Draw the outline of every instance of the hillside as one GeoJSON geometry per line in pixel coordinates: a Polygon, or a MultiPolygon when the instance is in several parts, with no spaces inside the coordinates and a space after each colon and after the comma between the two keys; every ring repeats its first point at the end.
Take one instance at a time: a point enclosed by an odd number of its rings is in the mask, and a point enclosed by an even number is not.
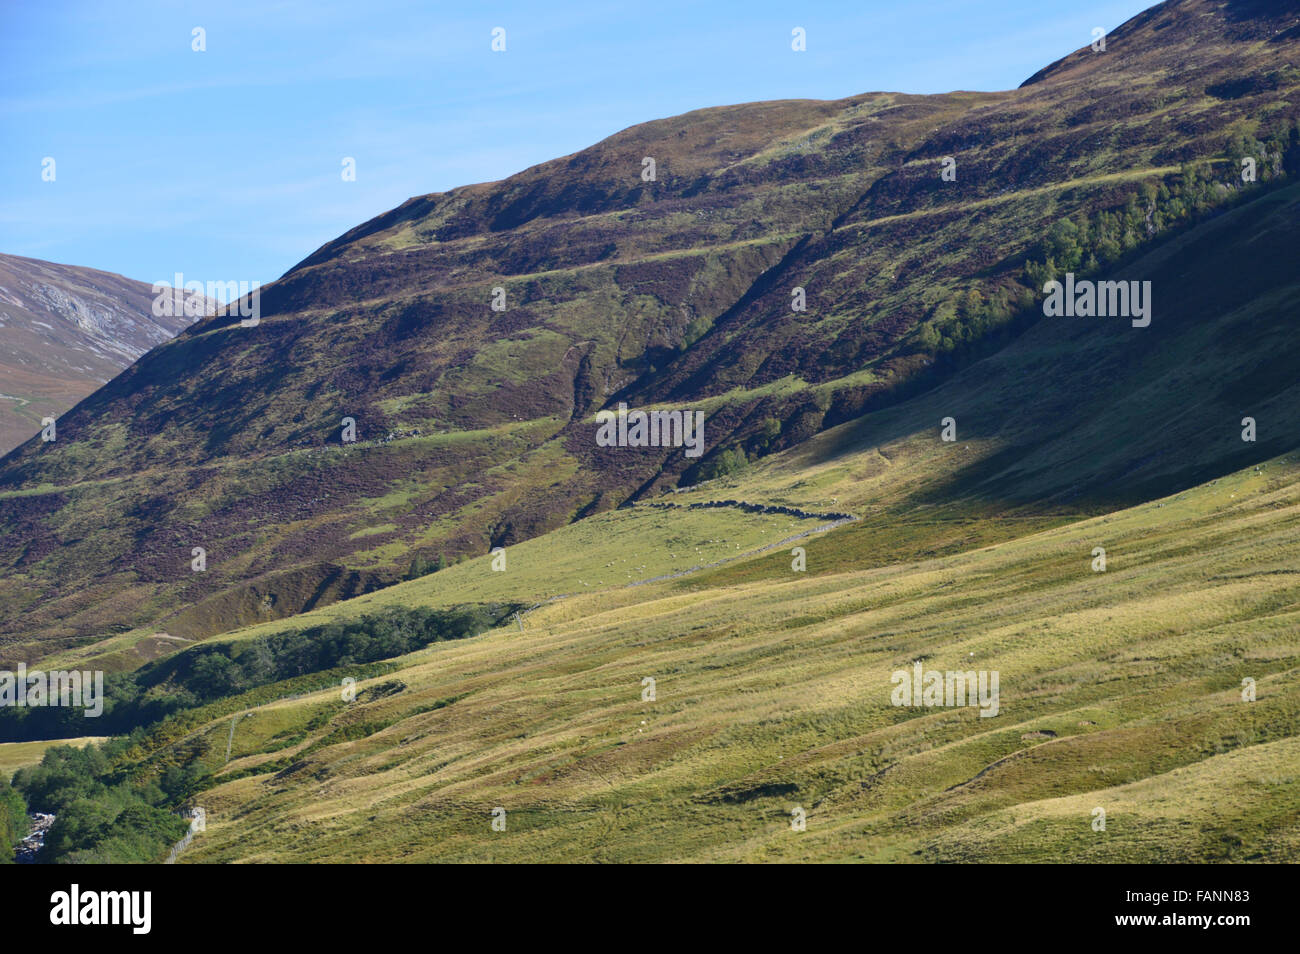
{"type": "Polygon", "coordinates": [[[337,690],[248,709],[234,727],[231,762],[223,763],[230,716],[202,726],[166,752],[193,751],[215,776],[194,798],[213,819],[189,861],[1065,861],[1294,861],[1300,851],[1300,790],[1294,772],[1300,705],[1295,677],[1300,469],[1294,457],[1152,504],[959,555],[878,570],[854,569],[685,593],[670,586],[642,592],[634,603],[594,596],[479,639],[418,652],[380,678],[360,682],[357,703],[342,704],[337,690]],[[1000,671],[1001,712],[989,720],[970,710],[894,708],[889,674],[918,659],[933,667],[1000,671]],[[1104,577],[1089,571],[1091,548],[1105,543],[1114,560],[1104,577]],[[789,829],[794,805],[807,811],[807,832],[789,829]],[[507,809],[507,831],[492,832],[490,810],[507,809]],[[640,701],[643,677],[656,678],[656,701],[640,701]],[[1245,677],[1256,680],[1258,701],[1240,699],[1245,677]],[[1105,833],[1091,828],[1097,806],[1108,813],[1105,833]]]}
{"type": "MultiPolygon", "coordinates": [[[[1174,251],[1192,226],[1277,186],[1298,167],[1294,6],[1188,0],[1163,4],[1113,31],[1105,54],[1075,53],[1016,91],[925,96],[874,92],[835,102],[794,101],[715,108],[633,127],[590,148],[497,182],[414,199],[325,246],[263,292],[259,326],[208,318],[160,346],[60,419],[57,445],[30,441],[0,462],[0,595],[8,660],[31,659],[118,633],[196,639],[326,605],[400,580],[414,559],[471,558],[724,470],[728,461],[799,447],[822,430],[936,385],[1040,323],[1037,278],[1071,267],[1148,278],[1134,262],[1174,251]],[[708,414],[705,458],[596,447],[594,412],[622,401],[700,409],[708,414]],[[1258,157],[1259,180],[1242,183],[1239,158],[1258,157]],[[356,419],[359,442],[341,443],[342,418],[356,419]],[[205,548],[207,571],[191,571],[192,548],[205,548]],[[806,290],[807,311],[791,311],[793,288],[806,290]],[[943,157],[956,158],[956,180],[940,177],[943,157]],[[655,158],[656,180],[642,180],[643,158],[655,158]],[[505,311],[491,309],[495,287],[505,289],[505,311]]],[[[1079,325],[1083,347],[1128,332],[1107,360],[1119,379],[1082,377],[1072,393],[1044,369],[1037,389],[987,393],[958,416],[969,469],[929,472],[862,509],[879,525],[939,501],[1004,538],[1001,515],[1063,520],[1191,485],[1237,466],[1250,451],[1214,424],[1112,406],[1137,367],[1177,382],[1201,373],[1161,355],[1238,331],[1221,310],[1235,301],[1234,286],[1187,268],[1193,284],[1160,285],[1151,328],[1079,325]],[[1000,415],[1035,404],[1079,428],[1042,435],[1000,415]],[[1076,394],[1102,412],[1114,435],[1077,406],[1076,394]]],[[[1228,418],[1247,405],[1284,415],[1292,365],[1283,314],[1258,300],[1266,321],[1232,357],[1232,378],[1204,373],[1207,405],[1228,418]]],[[[1242,265],[1271,289],[1285,278],[1290,252],[1267,239],[1242,265]]],[[[893,417],[890,440],[916,432],[921,418],[893,417]]],[[[1286,438],[1266,427],[1259,451],[1275,452],[1286,438]]],[[[1207,246],[1187,257],[1225,273],[1207,246]]]]}
{"type": "Polygon", "coordinates": [[[110,273],[0,253],[0,391],[0,454],[8,451],[40,432],[43,417],[56,418],[149,350],[174,336],[191,321],[187,318],[152,315],[153,294],[150,285],[110,273]]]}
{"type": "MultiPolygon", "coordinates": [[[[463,602],[539,602],[596,589],[609,591],[689,571],[679,585],[706,588],[788,576],[789,551],[761,552],[796,535],[829,533],[809,551],[808,575],[898,564],[967,551],[1176,493],[1300,447],[1300,349],[1288,303],[1300,295],[1300,183],[1264,194],[1139,257],[1118,275],[1142,274],[1168,294],[1166,320],[1142,330],[1104,320],[1074,319],[1040,322],[1004,348],[917,396],[825,431],[791,450],[767,457],[736,474],[612,511],[510,547],[506,573],[491,572],[487,554],[427,577],[297,616],[304,625],[372,607],[411,604],[447,607],[463,602]],[[1235,277],[1232,287],[1210,287],[1198,278],[1217,269],[1235,277]],[[752,514],[726,501],[783,509],[793,513],[752,514]],[[954,417],[957,441],[942,441],[940,421],[954,417]],[[1256,440],[1243,442],[1241,419],[1256,420],[1256,440]]],[[[110,668],[132,668],[159,650],[145,626],[52,658],[111,660],[110,668]]],[[[284,624],[267,620],[246,632],[270,633],[284,624]]]]}
{"type": "Polygon", "coordinates": [[[414,199],[329,243],[264,291],[259,325],[209,317],[160,345],[61,418],[57,444],[28,443],[0,461],[2,658],[109,672],[97,746],[76,710],[2,708],[0,730],[29,808],[55,813],[43,861],[155,861],[179,838],[181,808],[203,807],[206,824],[180,856],[181,863],[517,861],[530,862],[1297,862],[1300,851],[1300,347],[1293,304],[1300,296],[1300,11],[1296,4],[1170,0],[1005,92],[734,105],[648,123],[506,180],[414,199]],[[705,454],[597,446],[595,413],[622,403],[706,411],[705,454]],[[1145,286],[1150,318],[1045,315],[1044,284],[1070,276],[1145,286]],[[972,704],[902,704],[895,689],[920,670],[997,678],[996,694],[972,704]],[[360,441],[342,442],[341,418],[355,417],[360,441]],[[193,546],[206,548],[207,570],[190,570],[193,546]]]}
{"type": "MultiPolygon", "coordinates": [[[[1300,789],[1295,772],[1300,724],[1300,447],[1294,374],[1271,380],[1235,370],[1292,358],[1286,305],[1299,292],[1300,184],[1263,194],[1129,263],[1158,288],[1190,287],[1166,328],[1047,320],[934,389],[846,424],[713,483],[597,516],[510,548],[508,569],[494,572],[487,556],[286,621],[261,623],[182,651],[163,672],[198,672],[190,653],[271,654],[287,627],[355,625],[393,608],[451,608],[466,600],[530,606],[479,637],[436,643],[380,663],[356,663],[224,695],[159,726],[115,757],[114,776],[163,783],[207,812],[208,825],[183,862],[673,861],[1078,862],[1293,862],[1300,857],[1300,789]],[[892,674],[919,662],[929,669],[998,672],[997,716],[984,719],[976,708],[907,708],[891,704],[892,674]],[[796,509],[834,506],[859,518],[841,526],[788,513],[748,514],[732,501],[796,509]],[[1080,518],[1070,496],[1085,485],[1099,499],[1143,496],[1143,502],[1080,518]],[[1194,285],[1212,264],[1235,279],[1230,302],[1194,285]],[[1245,412],[1283,436],[1246,446],[1235,416],[1245,412]],[[1209,474],[1188,467],[1241,457],[1247,466],[1209,474]],[[959,441],[940,440],[939,413],[958,418],[959,441]],[[340,698],[341,676],[357,677],[355,702],[340,698]],[[807,570],[791,569],[791,547],[806,548],[807,570]],[[806,831],[791,830],[793,809],[806,812],[806,831]],[[490,828],[496,807],[506,809],[506,830],[490,828]]],[[[127,635],[67,656],[63,662],[137,665],[151,651],[127,635]]]]}

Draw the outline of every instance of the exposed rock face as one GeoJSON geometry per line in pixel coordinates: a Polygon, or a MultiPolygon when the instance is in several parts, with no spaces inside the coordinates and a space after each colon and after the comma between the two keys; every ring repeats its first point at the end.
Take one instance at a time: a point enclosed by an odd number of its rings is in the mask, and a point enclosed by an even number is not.
{"type": "Polygon", "coordinates": [[[60,415],[148,351],[171,338],[192,320],[181,317],[153,316],[151,285],[102,271],[0,253],[0,453],[4,453],[39,431],[42,417],[60,415]]]}

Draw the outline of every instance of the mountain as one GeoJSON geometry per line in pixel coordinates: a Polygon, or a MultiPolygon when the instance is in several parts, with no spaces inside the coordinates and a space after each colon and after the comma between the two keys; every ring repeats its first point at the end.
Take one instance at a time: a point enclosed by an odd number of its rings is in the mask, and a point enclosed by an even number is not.
{"type": "MultiPolygon", "coordinates": [[[[1188,0],[1160,4],[1112,32],[1104,52],[1077,51],[1012,91],[924,96],[874,92],[834,102],[786,101],[709,109],[632,127],[592,147],[500,181],[414,199],[329,243],[262,292],[258,326],[221,316],[204,319],[152,351],[60,419],[58,442],[29,441],[0,462],[0,590],[9,659],[30,658],[117,633],[201,638],[318,607],[401,580],[413,561],[478,556],[805,442],[819,432],[934,387],[1042,323],[1042,280],[1065,272],[1120,274],[1143,255],[1184,242],[1191,229],[1291,180],[1300,163],[1294,99],[1300,18],[1294,5],[1188,0]],[[594,414],[623,402],[706,412],[706,455],[695,461],[679,451],[598,447],[594,414]],[[355,420],[358,442],[342,441],[345,417],[355,420]],[[193,548],[205,550],[206,570],[192,570],[193,548]],[[1242,181],[1245,158],[1257,165],[1255,182],[1242,181]]],[[[1037,512],[1077,516],[1175,490],[1234,468],[1247,449],[1178,419],[1124,417],[1122,435],[1081,459],[1066,438],[1024,433],[991,458],[976,457],[949,482],[996,481],[989,514],[1034,504],[1037,512]]],[[[1196,316],[1219,315],[1236,300],[1236,281],[1200,282],[1156,287],[1153,323],[1109,359],[1117,372],[1160,365],[1162,348],[1185,348],[1196,316]]],[[[1243,345],[1230,376],[1202,380],[1202,400],[1227,407],[1284,405],[1293,356],[1285,325],[1269,324],[1243,345]]],[[[1042,402],[1068,418],[1080,405],[1107,410],[1107,378],[1085,378],[1068,394],[1052,377],[1009,397],[1012,407],[1042,402]]],[[[930,499],[919,488],[880,511],[881,519],[930,499]]],[[[1290,268],[1282,250],[1244,263],[1263,271],[1290,268]]],[[[997,421],[975,418],[980,436],[996,433],[997,421]]]]}
{"type": "MultiPolygon", "coordinates": [[[[325,246],[265,291],[258,325],[213,316],[161,345],[61,419],[58,443],[31,442],[0,461],[0,580],[9,658],[109,672],[99,748],[55,748],[13,780],[32,809],[55,812],[45,861],[151,861],[167,854],[182,806],[205,811],[181,862],[617,861],[1293,862],[1300,858],[1300,638],[1300,347],[1293,304],[1300,295],[1299,11],[1291,3],[1165,2],[1008,92],[731,106],[635,127],[585,151],[505,180],[414,200],[325,246]],[[622,403],[706,410],[706,453],[598,445],[595,413],[622,403]],[[1130,315],[1045,314],[1044,297],[1052,281],[1125,283],[1130,315]],[[980,706],[901,702],[894,690],[917,668],[1000,685],[980,706]],[[354,417],[361,441],[341,441],[342,417],[354,417]],[[644,157],[656,157],[656,182],[640,180],[644,157]]],[[[75,708],[3,708],[0,738],[43,740],[87,731],[75,708]]]]}
{"type": "Polygon", "coordinates": [[[152,315],[152,286],[102,271],[0,253],[0,391],[0,453],[8,451],[40,431],[42,418],[60,415],[152,348],[168,340],[190,323],[186,318],[152,315]]]}
{"type": "MultiPolygon", "coordinates": [[[[175,803],[203,806],[208,824],[181,859],[198,863],[831,861],[1120,863],[1295,862],[1300,758],[1300,414],[1292,303],[1300,291],[1300,183],[1262,193],[1137,257],[1116,275],[1185,290],[1147,329],[1083,319],[1038,322],[1010,344],[922,393],[845,423],[706,485],[593,516],[509,548],[505,573],[486,556],[287,620],[262,622],[182,649],[125,635],[60,657],[60,665],[138,667],[122,708],[189,697],[183,713],[114,744],[89,779],[136,793],[160,786],[175,803]],[[996,708],[896,705],[896,675],[916,668],[997,676],[996,708]],[[363,639],[399,640],[425,614],[450,613],[464,603],[521,605],[471,638],[442,639],[374,661],[363,639]],[[1091,487],[1098,474],[1120,472],[1121,494],[1149,488],[1151,475],[1175,472],[1182,490],[1086,518],[1043,500],[1066,479],[1091,487]],[[1284,454],[1240,440],[1241,413],[1251,413],[1284,454]],[[1246,465],[1192,476],[1177,473],[1215,450],[1246,465]],[[955,416],[958,441],[942,441],[940,420],[955,416]],[[1277,378],[1262,378],[1270,354],[1278,356],[1277,378]]],[[[89,825],[99,801],[64,799],[55,843],[78,849],[66,860],[110,860],[121,828],[89,825]]],[[[62,774],[56,762],[17,784],[30,797],[62,774]]]]}

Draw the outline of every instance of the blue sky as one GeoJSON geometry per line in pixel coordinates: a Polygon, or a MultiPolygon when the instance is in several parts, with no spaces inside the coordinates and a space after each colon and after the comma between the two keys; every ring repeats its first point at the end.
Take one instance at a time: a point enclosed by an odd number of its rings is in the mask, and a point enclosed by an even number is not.
{"type": "Polygon", "coordinates": [[[326,241],[413,196],[507,176],[535,163],[573,152],[635,123],[714,105],[782,98],[832,99],[878,89],[922,93],[1013,88],[1046,63],[1089,43],[1093,26],[1111,29],[1151,4],[1150,0],[911,0],[907,2],[587,2],[274,2],[164,3],[147,0],[113,3],[0,1],[0,251],[104,269],[152,283],[180,272],[199,281],[271,281],[326,241]],[[807,52],[791,51],[791,29],[806,29],[807,52]],[[356,158],[356,182],[341,179],[342,157],[356,158]],[[506,28],[506,52],[491,51],[491,32],[506,28]],[[205,30],[206,52],[191,50],[193,28],[205,30]],[[44,157],[55,158],[55,181],[41,180],[44,157]]]}

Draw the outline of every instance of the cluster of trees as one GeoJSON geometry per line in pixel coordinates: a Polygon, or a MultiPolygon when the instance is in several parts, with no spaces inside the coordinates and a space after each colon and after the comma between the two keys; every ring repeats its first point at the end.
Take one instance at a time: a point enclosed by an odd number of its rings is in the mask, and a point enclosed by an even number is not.
{"type": "Polygon", "coordinates": [[[1158,183],[1145,181],[1119,208],[1099,211],[1091,216],[1081,212],[1070,218],[1062,218],[1051,226],[1041,242],[1037,256],[1026,263],[1025,276],[1031,288],[1040,290],[1044,284],[1069,272],[1090,274],[1112,264],[1147,240],[1174,226],[1185,223],[1221,206],[1236,193],[1236,187],[1214,179],[1207,163],[1186,165],[1178,177],[1158,183]]]}
{"type": "Polygon", "coordinates": [[[81,748],[58,745],[47,750],[40,765],[18,770],[13,783],[34,809],[57,815],[37,860],[41,862],[88,863],[145,863],[159,861],[189,828],[189,822],[163,807],[170,797],[161,784],[113,779],[114,756],[130,742],[125,740],[81,748]]]}
{"type": "MultiPolygon", "coordinates": [[[[205,736],[183,738],[198,714],[186,711],[240,692],[341,667],[358,667],[411,652],[434,642],[475,636],[505,620],[518,607],[491,605],[445,609],[395,608],[356,619],[285,631],[250,641],[197,646],[120,678],[106,682],[106,708],[95,729],[126,734],[95,747],[51,746],[38,766],[22,769],[14,777],[14,806],[8,807],[4,786],[0,788],[0,837],[24,836],[26,805],[57,816],[38,861],[124,863],[157,861],[185,834],[189,823],[173,811],[206,785],[211,770],[204,765],[211,745],[205,736]],[[155,696],[167,698],[169,719],[146,726],[141,720],[158,712],[155,696]],[[146,768],[138,764],[141,749],[154,751],[146,768]],[[7,810],[18,820],[6,823],[7,810]]],[[[61,712],[58,708],[25,710],[28,714],[61,712]]]]}
{"type": "Polygon", "coordinates": [[[754,433],[745,438],[743,443],[737,443],[719,450],[688,468],[679,478],[678,485],[684,487],[725,476],[745,470],[752,461],[812,435],[818,431],[831,403],[829,392],[819,392],[796,413],[792,414],[784,423],[777,417],[765,416],[754,433]]]}
{"type": "Polygon", "coordinates": [[[1039,292],[1044,284],[1070,271],[1092,273],[1113,264],[1148,239],[1222,209],[1254,184],[1276,183],[1300,175],[1300,121],[1288,121],[1263,141],[1250,134],[1237,134],[1227,143],[1228,160],[1214,163],[1202,161],[1185,164],[1178,175],[1158,182],[1146,181],[1119,207],[1089,215],[1082,212],[1054,223],[1042,241],[1038,253],[1025,264],[1025,278],[1032,291],[1039,292]]]}
{"type": "Polygon", "coordinates": [[[982,342],[1000,343],[1003,339],[999,333],[1013,330],[1015,318],[1030,309],[1034,302],[1034,294],[1021,284],[1010,282],[989,290],[987,294],[972,286],[944,308],[937,309],[935,318],[921,326],[916,337],[915,350],[935,358],[947,355],[967,355],[982,342]]]}
{"type": "Polygon", "coordinates": [[[12,863],[14,859],[14,849],[27,833],[26,805],[22,797],[0,773],[0,864],[12,863]]]}
{"type": "Polygon", "coordinates": [[[407,572],[405,579],[409,581],[434,573],[446,568],[448,564],[444,555],[440,553],[436,561],[430,561],[418,555],[413,559],[407,572]]]}
{"type": "Polygon", "coordinates": [[[745,469],[749,462],[744,449],[738,445],[725,449],[700,463],[684,481],[685,485],[719,478],[745,469]]]}
{"type": "Polygon", "coordinates": [[[122,733],[136,726],[157,722],[193,703],[192,699],[185,697],[173,697],[163,693],[147,693],[133,673],[105,673],[104,678],[104,707],[101,716],[89,719],[82,708],[61,706],[0,708],[0,742],[43,740],[122,733]]]}
{"type": "Polygon", "coordinates": [[[1245,159],[1254,159],[1258,181],[1265,182],[1283,178],[1294,180],[1300,173],[1300,119],[1293,119],[1275,125],[1262,140],[1251,134],[1241,133],[1229,139],[1227,150],[1233,169],[1240,170],[1245,159]]]}
{"type": "Polygon", "coordinates": [[[0,741],[42,740],[96,734],[120,734],[157,722],[196,706],[273,683],[344,666],[360,665],[409,653],[434,641],[464,638],[480,634],[508,617],[517,607],[486,605],[437,610],[422,608],[395,608],[356,619],[285,631],[247,641],[199,645],[129,673],[110,673],[104,678],[104,714],[90,721],[77,707],[0,708],[0,741]]]}
{"type": "Polygon", "coordinates": [[[166,684],[170,691],[183,691],[200,704],[267,684],[340,667],[362,664],[403,655],[435,642],[476,636],[499,623],[515,608],[483,605],[439,610],[423,608],[392,608],[380,613],[299,629],[289,630],[251,640],[198,646],[139,670],[137,679],[143,687],[166,684]]]}
{"type": "Polygon", "coordinates": [[[1226,161],[1188,163],[1176,175],[1159,182],[1145,181],[1119,206],[1090,214],[1083,210],[1053,223],[1028,258],[1020,281],[1008,281],[990,289],[971,287],[936,307],[930,319],[918,329],[912,349],[945,366],[993,351],[1039,316],[1037,308],[1043,286],[1069,272],[1087,276],[1114,265],[1149,239],[1218,211],[1253,184],[1274,183],[1300,176],[1300,121],[1289,121],[1261,139],[1249,134],[1237,134],[1228,141],[1226,161]],[[1243,179],[1246,158],[1253,160],[1253,179],[1243,179]]]}

